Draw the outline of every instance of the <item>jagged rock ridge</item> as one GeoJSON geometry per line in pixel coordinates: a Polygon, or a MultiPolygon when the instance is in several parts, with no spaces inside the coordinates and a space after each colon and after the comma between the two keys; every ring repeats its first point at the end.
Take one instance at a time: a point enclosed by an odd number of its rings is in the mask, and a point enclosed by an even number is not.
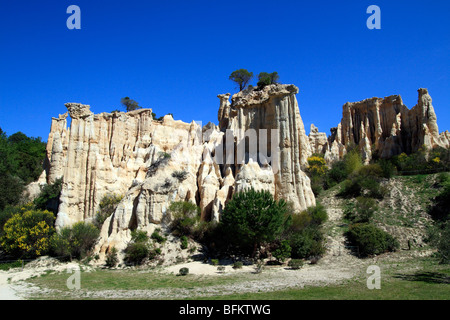
{"type": "Polygon", "coordinates": [[[292,202],[299,211],[316,203],[310,187],[309,179],[301,168],[310,154],[308,138],[305,133],[296,98],[298,88],[291,85],[271,85],[263,90],[236,94],[229,100],[230,94],[220,95],[219,127],[209,124],[203,127],[195,122],[187,123],[176,121],[170,116],[165,116],[162,121],[154,121],[151,109],[142,109],[126,113],[120,112],[93,114],[89,106],[77,103],[65,104],[69,112],[53,119],[48,141],[46,167],[40,182],[52,183],[61,177],[63,182],[56,225],[58,229],[79,221],[93,221],[103,196],[112,193],[124,196],[116,210],[103,224],[100,240],[96,248],[102,259],[110,248],[124,249],[131,238],[131,230],[138,228],[151,234],[157,227],[165,227],[171,218],[168,208],[173,201],[190,201],[199,205],[203,219],[219,220],[223,208],[235,192],[251,187],[268,190],[278,199],[283,198],[292,202]],[[236,134],[228,140],[233,152],[242,145],[242,132],[251,128],[259,134],[261,129],[277,129],[277,136],[268,143],[274,145],[274,152],[261,162],[259,157],[255,162],[246,152],[244,161],[237,163],[235,157],[219,163],[217,157],[221,150],[226,154],[226,135],[230,133],[236,134]],[[186,179],[176,179],[175,171],[185,171],[186,179]],[[66,127],[69,114],[72,120],[71,125],[66,127]],[[276,170],[272,163],[280,163],[280,169],[276,170]]]}
{"type": "Polygon", "coordinates": [[[437,119],[428,90],[422,88],[418,90],[418,104],[410,110],[403,103],[401,96],[395,95],[383,98],[373,98],[353,103],[347,102],[343,107],[343,117],[337,128],[333,128],[327,143],[323,142],[323,136],[319,142],[317,130],[309,134],[310,140],[314,142],[313,146],[317,146],[315,152],[323,153],[327,162],[332,162],[342,158],[345,154],[348,147],[357,146],[361,152],[366,163],[370,161],[376,152],[380,158],[389,158],[404,152],[408,154],[418,151],[423,146],[432,149],[438,147],[449,148],[450,142],[449,138],[450,134],[446,131],[440,134],[438,128],[437,119]]]}

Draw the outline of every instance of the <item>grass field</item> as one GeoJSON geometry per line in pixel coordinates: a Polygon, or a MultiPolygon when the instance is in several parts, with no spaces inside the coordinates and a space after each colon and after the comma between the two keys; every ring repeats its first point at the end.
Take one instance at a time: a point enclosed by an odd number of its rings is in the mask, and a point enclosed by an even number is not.
{"type": "MultiPolygon", "coordinates": [[[[204,289],[216,286],[232,286],[243,281],[255,281],[260,276],[249,273],[244,273],[236,275],[214,276],[201,276],[189,275],[184,277],[168,274],[164,274],[154,270],[140,271],[100,270],[89,272],[83,272],[81,276],[82,288],[84,292],[105,290],[130,292],[142,290],[174,290],[179,289],[192,290],[192,295],[181,299],[202,300],[299,300],[443,300],[450,300],[450,265],[440,265],[434,258],[427,258],[415,258],[400,262],[384,262],[379,265],[382,271],[381,280],[381,289],[368,290],[366,283],[367,275],[362,274],[350,280],[345,281],[339,284],[319,287],[314,286],[269,292],[256,292],[226,295],[218,295],[206,297],[196,296],[194,289],[204,289]]],[[[65,284],[69,274],[63,273],[48,273],[28,281],[36,286],[51,290],[44,294],[30,297],[36,299],[82,299],[86,297],[70,293],[65,284]]],[[[131,295],[127,299],[146,299],[145,296],[131,295]]]]}

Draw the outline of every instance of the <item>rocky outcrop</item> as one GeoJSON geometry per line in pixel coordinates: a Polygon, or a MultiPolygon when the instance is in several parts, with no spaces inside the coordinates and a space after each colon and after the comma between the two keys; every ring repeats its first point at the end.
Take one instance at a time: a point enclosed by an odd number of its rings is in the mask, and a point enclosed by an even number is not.
{"type": "Polygon", "coordinates": [[[259,89],[242,91],[232,96],[231,106],[224,103],[221,96],[221,104],[230,116],[226,119],[219,116],[219,122],[224,124],[220,129],[234,134],[237,161],[232,166],[236,176],[236,185],[238,189],[253,186],[268,189],[274,193],[275,199],[284,199],[293,203],[295,209],[302,210],[315,204],[315,198],[311,189],[309,179],[302,169],[307,163],[307,159],[312,153],[300,114],[296,95],[299,89],[293,85],[283,85],[275,84],[259,89]],[[272,174],[267,173],[272,170],[272,174]]]}
{"type": "Polygon", "coordinates": [[[328,138],[325,132],[319,132],[319,129],[313,124],[311,124],[309,136],[309,142],[311,150],[312,153],[323,154],[329,149],[328,138]]]}
{"type": "MultiPolygon", "coordinates": [[[[276,198],[291,201],[296,209],[301,210],[316,203],[310,187],[310,180],[302,170],[311,152],[309,139],[306,135],[296,99],[298,88],[292,85],[270,85],[261,90],[252,90],[235,94],[229,103],[230,94],[219,95],[220,105],[218,114],[219,126],[210,123],[203,127],[199,124],[176,121],[170,116],[165,116],[162,121],[153,121],[151,109],[141,109],[126,113],[120,112],[93,114],[90,110],[90,106],[77,103],[66,103],[68,112],[53,119],[47,145],[47,158],[45,171],[39,181],[40,185],[62,179],[62,189],[56,224],[58,229],[82,221],[91,221],[95,218],[101,199],[107,194],[118,194],[123,196],[116,210],[103,224],[100,239],[96,249],[102,260],[111,247],[123,250],[131,238],[131,230],[140,229],[151,233],[158,227],[166,228],[172,217],[168,209],[172,201],[191,201],[200,207],[202,219],[218,221],[225,206],[234,193],[250,188],[258,190],[269,190],[276,198]],[[256,144],[245,144],[245,138],[256,138],[256,144]],[[69,115],[71,119],[71,126],[67,126],[69,115]]],[[[37,186],[30,186],[30,191],[37,190],[37,186]]]]}
{"type": "Polygon", "coordinates": [[[409,154],[417,151],[423,146],[432,149],[438,147],[449,148],[448,132],[439,133],[436,115],[432,104],[432,100],[427,89],[419,89],[418,103],[410,110],[403,103],[401,96],[395,95],[383,98],[372,98],[357,102],[343,104],[343,115],[340,125],[333,131],[329,141],[329,146],[324,153],[329,160],[341,159],[345,153],[344,148],[357,146],[361,152],[366,163],[377,153],[380,158],[388,158],[403,152],[409,154]]]}

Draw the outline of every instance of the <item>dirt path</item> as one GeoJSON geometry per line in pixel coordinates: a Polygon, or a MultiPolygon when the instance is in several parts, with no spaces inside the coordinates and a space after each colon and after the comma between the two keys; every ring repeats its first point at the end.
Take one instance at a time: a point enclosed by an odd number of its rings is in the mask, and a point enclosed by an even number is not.
{"type": "Polygon", "coordinates": [[[2,271],[0,271],[0,300],[22,300],[22,298],[18,296],[16,290],[13,289],[13,286],[8,283],[8,279],[9,277],[7,273],[2,271]]]}

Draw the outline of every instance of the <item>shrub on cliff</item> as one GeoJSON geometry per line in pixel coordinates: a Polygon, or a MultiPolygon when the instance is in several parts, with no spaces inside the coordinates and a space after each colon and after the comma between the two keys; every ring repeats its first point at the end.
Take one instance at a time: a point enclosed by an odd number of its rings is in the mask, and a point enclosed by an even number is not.
{"type": "Polygon", "coordinates": [[[352,173],[344,183],[338,195],[345,198],[363,196],[381,199],[385,196],[386,191],[380,184],[381,178],[383,177],[384,173],[380,166],[377,164],[371,164],[362,167],[352,173]]]}
{"type": "Polygon", "coordinates": [[[99,209],[96,214],[94,224],[100,229],[102,226],[105,220],[112,215],[123,198],[123,196],[121,196],[114,194],[106,194],[101,200],[99,205],[99,209]]]}
{"type": "Polygon", "coordinates": [[[198,226],[201,224],[200,219],[200,209],[193,203],[189,201],[179,201],[171,203],[168,210],[172,218],[170,225],[171,230],[173,234],[179,236],[183,236],[194,237],[198,226]]]}
{"type": "Polygon", "coordinates": [[[140,107],[138,103],[139,102],[137,102],[133,100],[128,97],[126,97],[121,99],[121,103],[125,108],[127,112],[133,111],[138,109],[142,109],[141,105],[140,107]]]}
{"type": "Polygon", "coordinates": [[[351,245],[358,248],[357,252],[358,252],[360,256],[365,257],[371,255],[376,255],[391,251],[395,251],[398,249],[399,245],[398,241],[388,233],[369,223],[358,223],[350,226],[349,230],[346,234],[348,240],[351,245]]]}
{"type": "Polygon", "coordinates": [[[372,217],[377,210],[378,212],[378,206],[375,200],[371,198],[363,197],[359,197],[356,199],[356,203],[348,205],[344,211],[344,217],[353,223],[358,223],[369,222],[372,217]]]}
{"type": "Polygon", "coordinates": [[[279,79],[279,76],[277,72],[268,73],[264,72],[260,72],[258,76],[258,81],[257,86],[260,88],[262,88],[268,85],[274,84],[278,83],[279,79]]]}
{"type": "Polygon", "coordinates": [[[229,77],[230,80],[236,83],[239,87],[239,91],[240,91],[244,90],[249,83],[250,81],[253,77],[253,73],[248,71],[245,69],[240,69],[231,73],[229,77]]]}
{"type": "Polygon", "coordinates": [[[33,202],[36,208],[40,210],[47,210],[51,211],[56,214],[57,214],[59,204],[59,200],[62,188],[62,178],[58,178],[53,184],[43,186],[40,193],[37,198],[34,199],[33,202]]]}

